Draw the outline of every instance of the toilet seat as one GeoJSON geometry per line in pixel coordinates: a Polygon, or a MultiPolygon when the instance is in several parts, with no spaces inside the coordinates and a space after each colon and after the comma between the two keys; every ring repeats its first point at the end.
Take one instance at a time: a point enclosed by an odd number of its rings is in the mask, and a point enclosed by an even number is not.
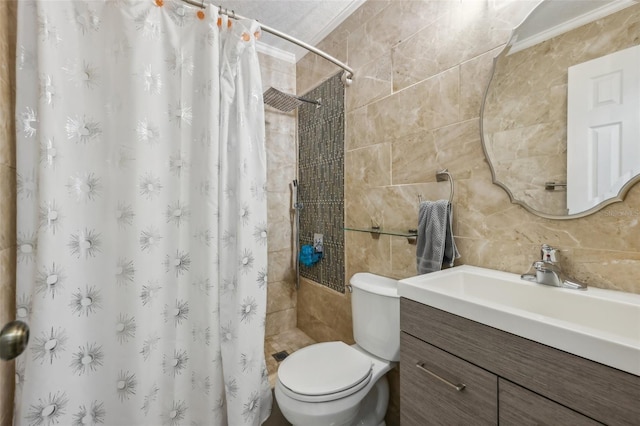
{"type": "Polygon", "coordinates": [[[365,387],[372,378],[372,360],[361,352],[342,342],[326,342],[312,345],[295,352],[284,360],[278,370],[278,379],[282,386],[283,392],[293,399],[308,402],[321,402],[330,401],[346,397],[365,387]]]}

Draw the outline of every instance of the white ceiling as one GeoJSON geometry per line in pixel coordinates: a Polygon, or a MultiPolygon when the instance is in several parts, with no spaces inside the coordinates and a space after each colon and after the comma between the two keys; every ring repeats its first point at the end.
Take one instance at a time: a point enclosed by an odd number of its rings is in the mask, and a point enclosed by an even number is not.
{"type": "MultiPolygon", "coordinates": [[[[294,37],[311,45],[316,45],[362,4],[365,0],[256,0],[252,1],[240,0],[227,0],[221,1],[211,0],[211,4],[219,5],[247,18],[256,19],[261,23],[294,37]]],[[[299,60],[306,54],[307,50],[287,41],[263,31],[260,48],[268,53],[293,61],[299,60]]]]}

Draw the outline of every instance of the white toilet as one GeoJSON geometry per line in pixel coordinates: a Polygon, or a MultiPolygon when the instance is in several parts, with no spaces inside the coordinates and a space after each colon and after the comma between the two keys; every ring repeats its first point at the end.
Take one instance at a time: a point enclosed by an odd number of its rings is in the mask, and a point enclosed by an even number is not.
{"type": "Polygon", "coordinates": [[[351,279],[353,328],[356,345],[350,346],[342,342],[328,342],[315,344],[296,351],[280,364],[275,389],[275,397],[284,417],[295,426],[339,426],[346,425],[383,426],[389,398],[388,383],[385,374],[399,362],[400,332],[399,299],[396,280],[367,273],[357,273],[351,279]]]}

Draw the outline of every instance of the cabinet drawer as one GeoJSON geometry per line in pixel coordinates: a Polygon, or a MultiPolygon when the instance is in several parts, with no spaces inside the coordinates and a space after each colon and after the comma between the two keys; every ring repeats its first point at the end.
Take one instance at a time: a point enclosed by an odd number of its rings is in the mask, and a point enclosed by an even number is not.
{"type": "Polygon", "coordinates": [[[537,394],[503,379],[499,379],[499,421],[500,425],[511,426],[542,426],[546,425],[553,426],[557,425],[590,426],[603,425],[562,405],[556,403],[537,394]]]}
{"type": "Polygon", "coordinates": [[[467,362],[403,332],[401,336],[400,385],[401,422],[403,426],[420,425],[497,425],[497,376],[467,362]],[[458,391],[453,385],[464,384],[464,389],[458,391]]]}

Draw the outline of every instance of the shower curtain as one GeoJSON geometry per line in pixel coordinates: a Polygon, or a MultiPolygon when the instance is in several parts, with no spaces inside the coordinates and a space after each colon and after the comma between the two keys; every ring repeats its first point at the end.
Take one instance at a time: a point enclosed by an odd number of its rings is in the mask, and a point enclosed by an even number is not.
{"type": "Polygon", "coordinates": [[[18,175],[17,274],[17,316],[31,325],[31,342],[17,362],[15,425],[258,425],[268,416],[272,404],[263,351],[266,304],[266,168],[262,90],[255,46],[260,27],[253,21],[226,22],[213,7],[203,11],[176,0],[50,1],[19,2],[17,61],[17,171],[18,175]]]}

